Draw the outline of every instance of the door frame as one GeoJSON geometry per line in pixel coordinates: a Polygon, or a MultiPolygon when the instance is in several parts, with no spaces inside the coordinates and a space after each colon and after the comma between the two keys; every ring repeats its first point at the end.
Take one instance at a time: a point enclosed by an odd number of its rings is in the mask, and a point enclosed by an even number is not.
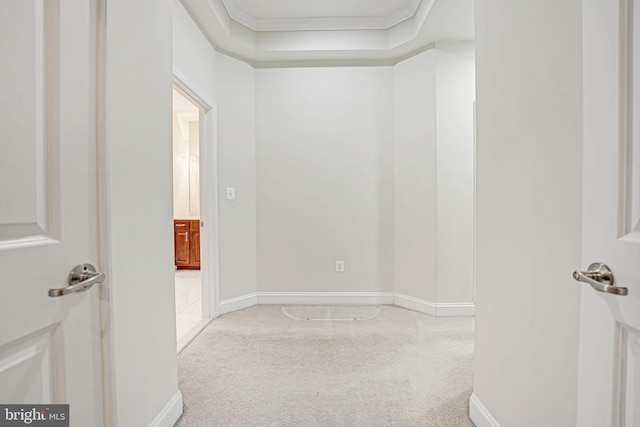
{"type": "Polygon", "coordinates": [[[215,319],[219,314],[219,213],[217,147],[217,105],[208,99],[180,72],[173,68],[173,87],[199,107],[200,111],[199,165],[200,181],[200,217],[204,224],[200,231],[201,271],[202,284],[201,289],[202,315],[203,319],[215,319]]]}
{"type": "Polygon", "coordinates": [[[111,280],[112,274],[110,230],[109,199],[109,139],[107,133],[108,105],[107,95],[108,87],[107,65],[108,61],[108,9],[110,5],[108,0],[95,0],[95,20],[96,54],[95,58],[96,72],[95,77],[96,113],[96,170],[98,254],[99,263],[98,270],[105,273],[105,280],[99,288],[100,296],[100,325],[102,332],[101,344],[102,348],[102,381],[104,421],[104,426],[116,426],[118,418],[118,412],[115,369],[115,346],[112,326],[115,316],[112,301],[112,290],[111,280]]]}

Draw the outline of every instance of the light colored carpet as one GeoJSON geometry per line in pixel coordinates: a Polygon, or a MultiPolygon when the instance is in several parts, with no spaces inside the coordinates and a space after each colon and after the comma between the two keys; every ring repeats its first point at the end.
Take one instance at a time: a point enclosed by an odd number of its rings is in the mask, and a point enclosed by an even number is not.
{"type": "Polygon", "coordinates": [[[179,384],[184,400],[184,414],[177,424],[182,427],[325,426],[396,426],[449,427],[474,426],[468,417],[468,401],[472,388],[473,318],[438,318],[392,306],[381,306],[377,315],[355,309],[350,312],[365,317],[361,320],[317,320],[324,314],[316,308],[311,309],[275,306],[255,306],[247,309],[225,315],[213,321],[178,357],[179,384]]]}
{"type": "Polygon", "coordinates": [[[329,320],[334,321],[348,321],[369,320],[377,316],[381,313],[381,306],[286,306],[282,308],[282,312],[294,319],[298,320],[325,321],[329,320]]]}

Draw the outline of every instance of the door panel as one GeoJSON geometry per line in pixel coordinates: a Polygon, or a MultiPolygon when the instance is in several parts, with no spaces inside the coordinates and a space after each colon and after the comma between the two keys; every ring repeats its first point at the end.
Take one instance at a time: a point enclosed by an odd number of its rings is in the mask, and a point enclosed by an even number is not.
{"type": "Polygon", "coordinates": [[[103,425],[102,364],[98,285],[84,292],[56,298],[48,297],[48,289],[66,287],[68,273],[75,265],[90,262],[98,267],[96,176],[96,82],[96,5],[94,0],[2,0],[0,6],[0,119],[0,281],[0,403],[35,404],[70,403],[71,425],[103,425]]]}
{"type": "Polygon", "coordinates": [[[640,69],[633,64],[640,59],[639,16],[640,6],[633,0],[606,1],[583,0],[584,117],[583,232],[583,270],[592,262],[603,262],[613,270],[616,285],[629,288],[627,297],[597,292],[586,284],[582,284],[578,403],[578,426],[640,426],[640,353],[637,348],[640,337],[640,211],[640,90],[640,69]]]}
{"type": "Polygon", "coordinates": [[[623,362],[620,367],[623,371],[620,376],[624,380],[620,385],[620,396],[623,400],[621,410],[622,414],[619,418],[624,421],[621,425],[627,427],[640,425],[640,331],[634,330],[627,327],[622,327],[621,332],[622,336],[621,343],[621,358],[623,362]]]}
{"type": "Polygon", "coordinates": [[[0,3],[0,51],[5,59],[0,67],[0,91],[4,99],[0,106],[0,125],[3,141],[0,158],[0,192],[2,199],[0,206],[0,247],[8,245],[20,246],[54,237],[56,213],[51,211],[55,208],[48,201],[57,199],[58,171],[55,164],[49,164],[47,158],[57,155],[57,111],[47,108],[47,103],[57,98],[59,82],[56,78],[56,65],[58,61],[57,4],[43,0],[7,0],[0,3]]]}
{"type": "Polygon", "coordinates": [[[53,386],[57,382],[56,373],[53,369],[53,348],[55,344],[60,344],[54,341],[52,328],[48,328],[25,339],[4,347],[0,356],[0,382],[3,386],[0,392],[0,402],[7,403],[40,402],[52,402],[54,398],[53,386]]]}
{"type": "Polygon", "coordinates": [[[634,0],[620,0],[621,15],[619,27],[620,39],[620,120],[621,124],[620,135],[620,174],[620,211],[619,224],[620,236],[623,240],[640,243],[640,137],[640,83],[640,67],[634,65],[634,60],[640,59],[640,9],[634,0]]]}

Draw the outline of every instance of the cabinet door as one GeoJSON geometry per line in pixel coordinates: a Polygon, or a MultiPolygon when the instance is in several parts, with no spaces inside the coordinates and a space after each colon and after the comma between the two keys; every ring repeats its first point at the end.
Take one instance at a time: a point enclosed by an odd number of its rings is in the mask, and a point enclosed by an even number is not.
{"type": "Polygon", "coordinates": [[[176,230],[174,234],[175,254],[175,264],[178,266],[184,265],[188,265],[190,261],[190,257],[189,255],[190,251],[189,242],[189,230],[176,230]]]}
{"type": "Polygon", "coordinates": [[[190,230],[190,265],[193,267],[200,267],[200,230],[190,230]]]}

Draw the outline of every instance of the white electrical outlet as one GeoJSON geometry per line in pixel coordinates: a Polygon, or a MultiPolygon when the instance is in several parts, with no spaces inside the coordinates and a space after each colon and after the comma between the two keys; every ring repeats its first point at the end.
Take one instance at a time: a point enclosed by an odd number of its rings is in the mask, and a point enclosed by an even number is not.
{"type": "Polygon", "coordinates": [[[345,270],[345,264],[344,260],[336,260],[335,267],[336,272],[344,272],[345,270]]]}
{"type": "Polygon", "coordinates": [[[226,199],[231,201],[235,200],[235,188],[233,187],[227,187],[226,190],[226,199]]]}

